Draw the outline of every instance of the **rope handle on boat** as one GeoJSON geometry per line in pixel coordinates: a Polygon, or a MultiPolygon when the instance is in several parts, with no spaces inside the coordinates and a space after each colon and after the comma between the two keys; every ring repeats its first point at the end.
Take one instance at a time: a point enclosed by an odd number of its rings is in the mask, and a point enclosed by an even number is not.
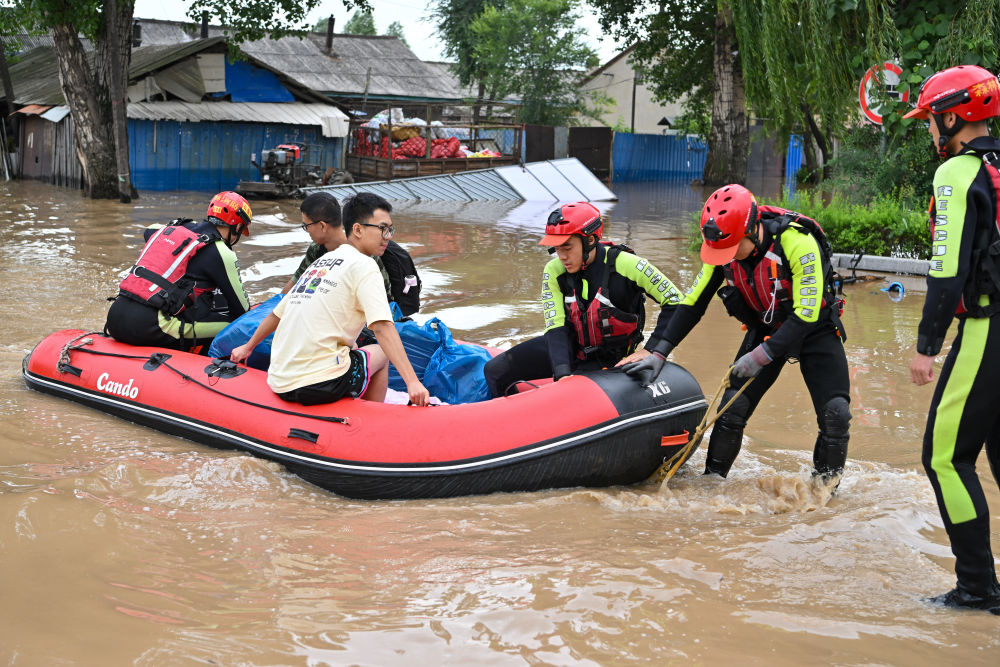
{"type": "Polygon", "coordinates": [[[89,331],[81,334],[69,341],[61,350],[57,368],[61,372],[68,372],[79,377],[82,373],[81,369],[72,366],[70,362],[70,350],[81,350],[83,346],[93,344],[93,338],[87,338],[89,336],[102,334],[102,331],[89,331]],[[84,338],[87,339],[74,346],[74,344],[84,338]]]}
{"type": "Polygon", "coordinates": [[[651,478],[658,483],[665,483],[671,479],[694,447],[701,439],[706,429],[713,424],[727,410],[752,382],[754,378],[749,378],[724,406],[713,415],[711,409],[726,389],[730,387],[731,369],[728,369],[719,387],[709,404],[704,417],[685,446],[660,466],[651,478]]]}
{"type": "Polygon", "coordinates": [[[516,380],[508,385],[504,393],[504,397],[509,397],[511,390],[515,387],[520,384],[526,384],[530,386],[535,389],[541,388],[540,386],[528,380],[516,380]]]}
{"type": "Polygon", "coordinates": [[[212,392],[241,403],[271,411],[303,418],[336,423],[347,424],[349,419],[340,417],[308,414],[261,404],[237,397],[218,390],[202,382],[167,363],[163,357],[158,357],[159,353],[147,356],[137,355],[131,355],[87,349],[83,346],[93,344],[93,338],[88,338],[77,345],[73,345],[76,341],[93,334],[99,334],[103,332],[87,332],[75,338],[65,345],[60,355],[59,368],[60,372],[71,372],[79,376],[79,370],[69,364],[69,352],[75,350],[95,355],[146,361],[157,366],[163,366],[181,377],[212,392]]]}

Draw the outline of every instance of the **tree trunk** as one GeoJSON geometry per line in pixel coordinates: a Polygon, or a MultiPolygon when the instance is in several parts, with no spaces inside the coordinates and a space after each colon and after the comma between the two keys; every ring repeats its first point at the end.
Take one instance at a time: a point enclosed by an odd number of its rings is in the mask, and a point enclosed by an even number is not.
{"type": "Polygon", "coordinates": [[[473,108],[473,114],[472,123],[475,125],[479,124],[481,116],[481,106],[484,102],[485,90],[486,85],[484,80],[480,80],[478,86],[478,93],[476,102],[473,108]]]}
{"type": "Polygon", "coordinates": [[[497,88],[495,84],[489,92],[489,100],[487,105],[486,114],[486,120],[488,121],[492,117],[493,109],[493,103],[496,98],[497,94],[497,88]]]}
{"type": "Polygon", "coordinates": [[[8,114],[15,111],[15,100],[13,87],[9,72],[6,56],[6,46],[1,35],[0,38],[0,78],[2,78],[3,87],[8,109],[8,114]]]}
{"type": "MultiPolygon", "coordinates": [[[[120,67],[116,68],[124,90],[130,58],[131,40],[131,26],[135,0],[120,0],[112,13],[109,8],[104,12],[105,24],[95,44],[92,65],[86,54],[75,26],[64,23],[49,27],[59,66],[60,85],[73,118],[78,157],[82,168],[86,195],[92,198],[114,198],[119,196],[117,159],[112,106],[112,48],[117,50],[120,67]],[[108,21],[115,21],[116,40],[112,43],[109,37],[108,21]]],[[[122,142],[127,166],[127,127],[122,142]]],[[[124,115],[124,92],[120,99],[124,115]]]]}
{"type": "Polygon", "coordinates": [[[815,141],[820,153],[820,167],[815,174],[815,178],[825,180],[829,175],[829,141],[817,124],[813,115],[807,104],[803,103],[802,107],[805,114],[805,121],[810,133],[815,141]]]}
{"type": "Polygon", "coordinates": [[[59,24],[50,28],[59,67],[59,77],[61,86],[74,123],[78,157],[81,164],[86,194],[92,198],[112,198],[118,195],[110,103],[106,87],[101,87],[94,72],[90,67],[82,44],[73,25],[59,24]]]}
{"type": "Polygon", "coordinates": [[[9,156],[8,136],[18,137],[18,116],[10,115],[19,108],[15,101],[15,94],[9,72],[6,56],[6,45],[0,36],[0,78],[2,78],[6,104],[6,113],[0,122],[3,126],[0,132],[0,159],[2,163],[5,180],[9,180],[14,176],[13,172],[15,168],[9,156]]]}
{"type": "Polygon", "coordinates": [[[804,164],[805,174],[803,178],[803,182],[812,183],[816,183],[818,179],[818,165],[816,156],[815,145],[810,131],[807,128],[803,135],[803,144],[804,164]]]}
{"type": "Polygon", "coordinates": [[[127,98],[126,81],[131,42],[131,32],[128,33],[128,41],[123,43],[121,32],[121,14],[127,14],[127,24],[131,24],[132,6],[130,0],[120,3],[116,0],[107,0],[104,7],[106,50],[108,61],[108,86],[112,104],[113,133],[115,141],[118,190],[120,203],[127,203],[131,201],[132,186],[130,176],[127,117],[127,98]]]}
{"type": "Polygon", "coordinates": [[[713,85],[712,120],[709,138],[709,148],[703,178],[705,184],[714,185],[745,182],[748,160],[748,126],[743,79],[731,9],[723,7],[716,15],[715,28],[715,44],[713,62],[713,85]]]}

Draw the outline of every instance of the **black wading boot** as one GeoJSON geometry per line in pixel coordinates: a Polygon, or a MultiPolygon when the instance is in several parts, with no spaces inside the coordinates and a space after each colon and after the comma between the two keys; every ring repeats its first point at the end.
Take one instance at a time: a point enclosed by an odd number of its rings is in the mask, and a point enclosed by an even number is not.
{"type": "Polygon", "coordinates": [[[849,437],[849,426],[851,418],[848,401],[840,397],[834,397],[820,411],[818,422],[820,427],[818,436],[814,446],[813,462],[814,466],[813,477],[819,477],[826,485],[842,476],[847,456],[849,437]]]}
{"type": "Polygon", "coordinates": [[[955,608],[987,611],[1000,616],[1000,586],[997,582],[993,557],[990,545],[990,537],[988,517],[980,517],[970,521],[946,526],[956,560],[957,587],[943,594],[926,600],[931,603],[955,608]]]}
{"type": "Polygon", "coordinates": [[[704,474],[717,474],[722,477],[726,477],[740,450],[742,442],[743,428],[735,429],[720,421],[714,426],[709,443],[705,470],[704,474]]]}

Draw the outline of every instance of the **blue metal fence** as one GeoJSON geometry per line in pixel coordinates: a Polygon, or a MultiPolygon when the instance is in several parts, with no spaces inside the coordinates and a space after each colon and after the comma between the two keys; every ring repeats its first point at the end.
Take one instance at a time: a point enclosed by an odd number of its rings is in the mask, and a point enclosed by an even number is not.
{"type": "Polygon", "coordinates": [[[217,191],[234,189],[241,179],[256,180],[260,175],[250,162],[251,153],[256,153],[259,159],[261,150],[291,141],[320,146],[320,156],[306,154],[306,162],[342,168],[343,138],[324,138],[319,127],[294,125],[222,122],[184,123],[172,121],[129,120],[129,145],[133,185],[139,190],[166,191],[172,190],[217,191]]]}
{"type": "Polygon", "coordinates": [[[803,161],[803,137],[799,135],[791,135],[789,138],[786,154],[784,179],[785,177],[785,194],[790,198],[794,196],[797,183],[797,173],[801,169],[803,161]]]}
{"type": "MultiPolygon", "coordinates": [[[[679,135],[660,135],[615,133],[612,148],[612,160],[613,178],[614,182],[647,181],[689,181],[702,178],[707,154],[707,144],[694,137],[679,135]]],[[[799,135],[790,135],[786,151],[784,175],[786,191],[791,195],[795,193],[796,175],[803,163],[803,138],[799,135]]]]}
{"type": "Polygon", "coordinates": [[[660,181],[667,180],[689,181],[702,178],[707,152],[707,145],[696,138],[683,135],[658,135],[619,133],[615,132],[612,148],[612,180],[618,182],[656,180],[660,181]]]}

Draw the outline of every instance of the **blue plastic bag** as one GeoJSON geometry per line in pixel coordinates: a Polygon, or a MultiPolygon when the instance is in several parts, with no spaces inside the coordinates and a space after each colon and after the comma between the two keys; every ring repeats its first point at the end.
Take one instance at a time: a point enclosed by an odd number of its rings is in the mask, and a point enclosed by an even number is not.
{"type": "Polygon", "coordinates": [[[490,399],[491,395],[486,384],[483,367],[493,357],[486,349],[473,345],[456,343],[446,325],[438,320],[437,323],[440,345],[431,357],[422,377],[422,382],[432,396],[436,396],[446,403],[456,404],[482,401],[490,399]]]}
{"type": "MultiPolygon", "coordinates": [[[[408,358],[418,378],[423,378],[425,370],[433,355],[441,345],[440,336],[436,328],[439,319],[433,318],[421,325],[411,320],[405,321],[397,321],[395,325],[408,358]]],[[[389,369],[389,387],[397,391],[406,391],[406,386],[394,365],[390,364],[389,369]]]]}
{"type": "MultiPolygon", "coordinates": [[[[233,349],[248,342],[259,325],[273,310],[282,299],[283,294],[277,294],[242,315],[231,323],[214,338],[209,350],[209,356],[216,358],[228,357],[233,349]]],[[[273,333],[259,343],[246,361],[246,365],[261,370],[267,370],[270,360],[273,333]]]]}

